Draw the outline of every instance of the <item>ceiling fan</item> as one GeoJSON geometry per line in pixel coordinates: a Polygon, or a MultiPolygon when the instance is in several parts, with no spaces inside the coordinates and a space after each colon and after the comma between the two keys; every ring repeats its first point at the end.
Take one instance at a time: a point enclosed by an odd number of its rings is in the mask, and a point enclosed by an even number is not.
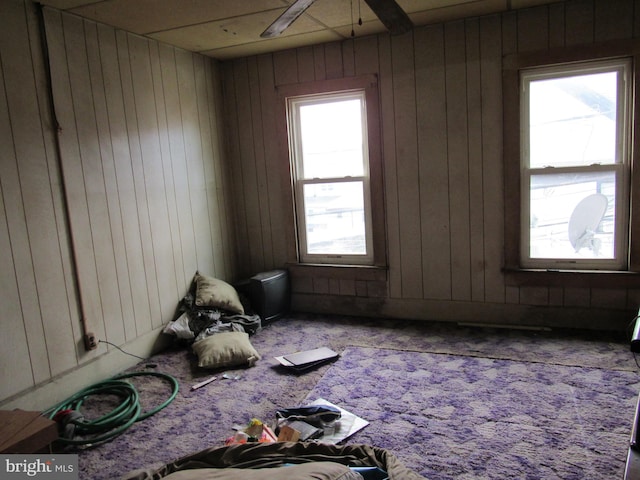
{"type": "MultiPolygon", "coordinates": [[[[364,0],[367,4],[389,31],[393,35],[402,34],[411,30],[413,26],[412,22],[404,10],[397,4],[395,0],[364,0]]],[[[290,7],[267,28],[261,35],[262,38],[272,38],[278,36],[296,20],[315,0],[296,0],[290,7]]]]}

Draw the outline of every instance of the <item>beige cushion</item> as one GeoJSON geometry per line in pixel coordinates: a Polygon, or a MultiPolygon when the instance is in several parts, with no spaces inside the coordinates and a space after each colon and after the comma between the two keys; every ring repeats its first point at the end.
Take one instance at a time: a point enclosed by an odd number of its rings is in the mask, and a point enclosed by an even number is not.
{"type": "Polygon", "coordinates": [[[195,305],[201,307],[215,307],[224,309],[239,314],[244,314],[244,309],[237,292],[233,286],[222,280],[204,275],[196,272],[195,278],[196,288],[195,305]]]}
{"type": "Polygon", "coordinates": [[[246,332],[226,332],[216,333],[202,340],[195,342],[192,346],[193,351],[198,357],[199,361],[198,366],[205,368],[216,368],[247,365],[245,366],[253,366],[261,357],[249,341],[249,337],[246,332]]]}
{"type": "Polygon", "coordinates": [[[312,462],[299,465],[274,468],[244,469],[231,468],[219,469],[214,468],[185,470],[173,473],[164,478],[172,480],[362,480],[363,476],[350,470],[347,466],[332,462],[312,462]]]}

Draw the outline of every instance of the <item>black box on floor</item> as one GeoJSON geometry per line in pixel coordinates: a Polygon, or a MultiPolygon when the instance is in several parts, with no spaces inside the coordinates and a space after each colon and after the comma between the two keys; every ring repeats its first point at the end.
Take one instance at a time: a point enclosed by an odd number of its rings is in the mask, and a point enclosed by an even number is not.
{"type": "Polygon", "coordinates": [[[239,293],[243,294],[248,298],[252,308],[261,318],[263,322],[268,322],[278,318],[288,311],[290,302],[290,293],[289,278],[287,270],[280,269],[259,273],[234,285],[239,293]]]}

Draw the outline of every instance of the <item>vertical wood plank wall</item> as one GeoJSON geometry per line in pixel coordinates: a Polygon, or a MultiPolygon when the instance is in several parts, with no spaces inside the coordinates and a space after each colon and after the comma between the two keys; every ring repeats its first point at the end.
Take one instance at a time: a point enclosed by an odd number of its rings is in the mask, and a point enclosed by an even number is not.
{"type": "MultiPolygon", "coordinates": [[[[83,369],[91,370],[90,382],[108,374],[89,360],[122,354],[103,342],[96,351],[85,353],[79,303],[84,307],[88,327],[101,339],[122,347],[157,331],[173,317],[178,301],[186,292],[196,269],[223,279],[235,280],[235,241],[228,169],[223,161],[222,77],[216,61],[53,10],[44,8],[56,112],[60,128],[61,165],[58,161],[36,10],[31,0],[3,0],[0,4],[0,299],[2,310],[0,345],[0,402],[66,374],[83,369]],[[76,290],[73,251],[77,262],[79,295],[76,290]],[[68,199],[69,217],[65,211],[64,184],[68,199]]],[[[53,398],[40,398],[40,407],[51,406],[53,398]]]]}
{"type": "Polygon", "coordinates": [[[584,45],[639,36],[640,8],[635,0],[573,0],[501,14],[415,28],[411,33],[393,38],[384,34],[224,62],[223,73],[235,191],[245,193],[238,212],[242,235],[241,248],[249,253],[240,260],[240,269],[247,273],[283,266],[288,260],[286,246],[272,240],[284,236],[287,226],[278,212],[293,208],[275,193],[285,187],[279,179],[262,174],[277,167],[283,173],[289,168],[286,147],[263,141],[273,136],[276,123],[276,89],[279,85],[374,73],[378,75],[384,160],[388,271],[386,292],[340,277],[341,288],[331,289],[332,298],[328,300],[326,285],[336,284],[331,269],[320,269],[294,279],[294,304],[303,309],[322,311],[341,309],[344,313],[357,312],[364,300],[377,296],[374,313],[416,318],[514,323],[524,320],[537,324],[539,311],[528,307],[552,307],[555,315],[572,309],[610,314],[620,320],[640,304],[637,290],[516,286],[508,285],[502,272],[504,243],[504,201],[502,145],[502,59],[504,55],[567,46],[584,45]]]}
{"type": "MultiPolygon", "coordinates": [[[[504,54],[638,37],[640,30],[640,11],[635,0],[573,0],[509,13],[417,28],[403,37],[369,36],[222,63],[45,8],[62,162],[59,166],[35,4],[26,0],[2,0],[0,4],[0,304],[2,308],[0,344],[0,404],[5,405],[44,385],[56,384],[71,371],[90,371],[93,378],[105,373],[96,367],[100,360],[118,352],[102,343],[96,353],[83,351],[80,300],[89,325],[99,337],[122,347],[154,334],[169,319],[196,269],[229,279],[285,265],[291,250],[287,229],[292,207],[281,193],[288,189],[286,148],[275,133],[278,85],[375,73],[379,79],[388,270],[385,283],[376,274],[355,278],[322,269],[293,283],[297,304],[310,310],[355,312],[428,319],[519,322],[531,307],[552,307],[555,313],[597,311],[618,315],[638,308],[638,290],[508,286],[502,273],[504,213],[502,158],[502,58],[504,54]]],[[[41,396],[40,407],[53,399],[41,396]]]]}

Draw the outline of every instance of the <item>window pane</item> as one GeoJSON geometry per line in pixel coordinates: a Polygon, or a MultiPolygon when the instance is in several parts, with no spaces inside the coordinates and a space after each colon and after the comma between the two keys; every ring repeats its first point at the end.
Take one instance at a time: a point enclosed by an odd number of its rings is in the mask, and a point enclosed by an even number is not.
{"type": "Polygon", "coordinates": [[[352,176],[363,176],[363,144],[361,106],[361,99],[350,99],[325,103],[309,104],[300,106],[300,120],[302,151],[302,177],[306,179],[352,176]]]}
{"type": "Polygon", "coordinates": [[[587,172],[585,173],[541,174],[531,176],[530,205],[530,258],[565,259],[614,259],[615,199],[615,172],[587,172]]]}
{"type": "Polygon", "coordinates": [[[608,72],[532,81],[530,85],[529,112],[530,140],[530,167],[535,168],[550,166],[570,166],[598,164],[610,164],[616,162],[616,122],[617,72],[608,72]]]}
{"type": "Polygon", "coordinates": [[[362,254],[366,254],[363,185],[361,181],[348,182],[309,184],[304,184],[304,197],[306,224],[307,251],[311,254],[362,254]]]}

